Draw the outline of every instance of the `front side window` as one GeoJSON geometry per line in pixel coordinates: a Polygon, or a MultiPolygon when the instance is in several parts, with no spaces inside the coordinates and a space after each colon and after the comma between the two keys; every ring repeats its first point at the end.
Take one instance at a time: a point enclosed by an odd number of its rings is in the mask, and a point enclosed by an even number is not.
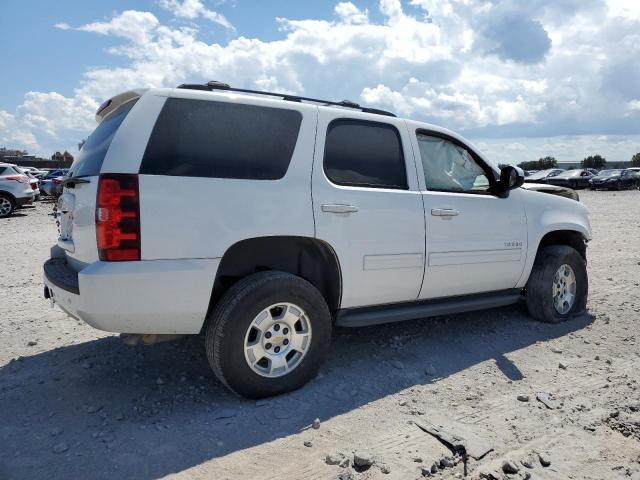
{"type": "Polygon", "coordinates": [[[329,126],[326,137],[324,157],[324,169],[327,176],[332,182],[339,185],[396,189],[408,189],[404,158],[400,138],[396,128],[388,124],[347,119],[334,120],[329,126]]]}
{"type": "Polygon", "coordinates": [[[469,151],[463,147],[449,140],[434,136],[418,133],[417,138],[424,172],[426,187],[429,190],[453,192],[490,193],[490,183],[483,169],[476,161],[469,151]]]}
{"type": "Polygon", "coordinates": [[[296,144],[302,120],[301,113],[294,110],[233,103],[177,98],[168,98],[154,127],[140,167],[140,174],[260,180],[276,180],[284,177],[290,163],[296,144]]]}

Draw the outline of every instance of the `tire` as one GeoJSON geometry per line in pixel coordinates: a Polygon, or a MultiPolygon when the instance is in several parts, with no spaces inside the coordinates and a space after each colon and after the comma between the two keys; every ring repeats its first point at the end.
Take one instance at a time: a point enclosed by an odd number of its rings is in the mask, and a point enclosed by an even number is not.
{"type": "Polygon", "coordinates": [[[9,217],[7,216],[11,215],[16,208],[16,204],[12,197],[2,194],[0,194],[0,218],[9,217]]]}
{"type": "MultiPolygon", "coordinates": [[[[332,319],[327,305],[321,293],[311,284],[302,278],[283,272],[270,271],[255,274],[240,280],[225,293],[213,310],[205,325],[205,348],[209,363],[217,378],[232,391],[244,397],[255,399],[277,395],[292,391],[301,387],[314,377],[330,346],[332,319]],[[286,304],[294,307],[293,312],[303,312],[299,318],[304,320],[309,336],[305,343],[306,349],[289,373],[276,373],[277,377],[268,377],[266,371],[274,365],[269,359],[276,347],[267,352],[268,338],[273,338],[273,342],[279,341],[283,352],[289,352],[285,357],[297,358],[298,353],[293,348],[294,338],[288,348],[283,345],[283,337],[267,331],[266,325],[273,325],[269,330],[273,331],[277,322],[282,308],[276,304],[286,304]],[[265,352],[266,362],[253,362],[253,368],[244,350],[254,332],[260,340],[252,340],[261,344],[261,352],[265,352]],[[267,309],[271,315],[260,327],[265,331],[256,330],[254,325],[267,309]],[[255,369],[265,370],[259,373],[255,369]]],[[[286,323],[279,323],[283,326],[279,333],[285,334],[286,323]]],[[[298,335],[297,328],[291,330],[290,335],[298,335]]]]}
{"type": "Polygon", "coordinates": [[[559,323],[576,314],[583,312],[586,308],[588,293],[588,277],[586,267],[586,262],[580,254],[572,247],[561,245],[552,245],[541,248],[538,252],[527,284],[525,297],[528,310],[531,316],[538,321],[549,323],[559,323]],[[570,267],[575,278],[575,294],[573,302],[568,311],[559,311],[554,302],[554,278],[559,269],[566,265],[570,267]]]}

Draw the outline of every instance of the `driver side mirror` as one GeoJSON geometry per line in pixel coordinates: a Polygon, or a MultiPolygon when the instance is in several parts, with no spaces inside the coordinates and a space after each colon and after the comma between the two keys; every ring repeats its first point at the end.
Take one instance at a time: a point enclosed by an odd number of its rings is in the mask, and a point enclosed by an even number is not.
{"type": "Polygon", "coordinates": [[[510,190],[517,188],[523,185],[524,181],[524,173],[522,169],[518,167],[512,166],[506,166],[501,170],[499,183],[498,185],[500,194],[506,196],[510,190]]]}

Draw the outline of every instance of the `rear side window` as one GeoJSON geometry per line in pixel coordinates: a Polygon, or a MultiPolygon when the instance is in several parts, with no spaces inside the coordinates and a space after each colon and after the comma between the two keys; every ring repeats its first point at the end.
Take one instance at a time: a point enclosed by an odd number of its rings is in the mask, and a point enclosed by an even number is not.
{"type": "Polygon", "coordinates": [[[333,121],[329,126],[326,137],[324,157],[324,169],[327,176],[332,182],[340,185],[400,189],[408,189],[404,158],[400,138],[396,128],[387,124],[344,119],[333,121]]]}
{"type": "Polygon", "coordinates": [[[170,98],[166,102],[154,127],[140,167],[140,174],[264,180],[275,180],[284,177],[290,163],[297,140],[302,118],[300,111],[223,102],[170,98]]]}
{"type": "Polygon", "coordinates": [[[112,113],[104,119],[87,139],[74,160],[69,172],[69,176],[79,177],[94,176],[99,174],[108,149],[115,134],[125,118],[135,103],[135,101],[130,101],[112,113]]]}

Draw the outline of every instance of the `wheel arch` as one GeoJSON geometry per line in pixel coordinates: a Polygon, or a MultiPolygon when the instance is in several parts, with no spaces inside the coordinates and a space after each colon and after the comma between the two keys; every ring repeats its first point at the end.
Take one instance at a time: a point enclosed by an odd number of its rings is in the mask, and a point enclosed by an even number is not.
{"type": "Polygon", "coordinates": [[[0,190],[0,195],[3,195],[8,197],[13,200],[14,203],[17,204],[17,199],[13,194],[8,191],[2,190],[0,190]]]}
{"type": "Polygon", "coordinates": [[[583,232],[570,229],[562,229],[558,230],[552,230],[543,235],[539,242],[536,251],[536,256],[544,246],[554,245],[565,245],[574,248],[582,257],[586,262],[586,249],[588,238],[583,232]]]}
{"type": "Polygon", "coordinates": [[[587,243],[591,237],[590,230],[584,226],[579,224],[571,224],[569,225],[559,225],[554,228],[550,228],[545,231],[537,241],[531,243],[524,270],[515,288],[521,288],[525,287],[529,279],[535,261],[541,249],[550,245],[567,245],[577,250],[586,263],[587,259],[586,251],[587,243]]]}
{"type": "Polygon", "coordinates": [[[299,236],[266,236],[242,240],[230,246],[223,255],[216,273],[208,310],[208,315],[224,293],[239,280],[257,272],[273,270],[287,272],[305,279],[317,288],[325,299],[332,314],[340,307],[342,288],[342,277],[338,258],[332,247],[327,243],[315,238],[299,236]]]}

